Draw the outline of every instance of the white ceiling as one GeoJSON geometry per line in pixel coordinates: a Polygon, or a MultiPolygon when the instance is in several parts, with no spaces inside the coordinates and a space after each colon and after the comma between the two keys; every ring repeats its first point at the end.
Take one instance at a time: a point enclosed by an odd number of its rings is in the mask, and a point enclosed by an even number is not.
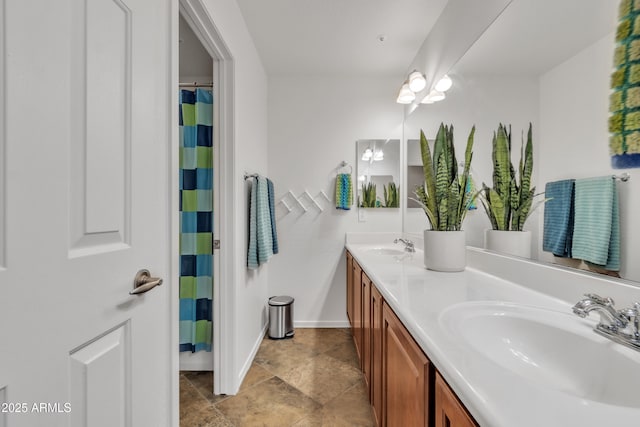
{"type": "MultiPolygon", "coordinates": [[[[245,20],[268,75],[295,74],[361,74],[371,76],[395,76],[402,80],[421,45],[446,4],[448,0],[237,0],[245,20]],[[378,35],[387,35],[384,43],[378,40],[378,35]]],[[[612,0],[514,0],[462,59],[455,68],[484,73],[521,74],[538,75],[614,30],[617,2],[612,0]]]]}
{"type": "Polygon", "coordinates": [[[446,3],[446,0],[237,0],[247,25],[268,75],[297,74],[362,74],[370,76],[396,76],[401,79],[446,3]],[[384,43],[379,41],[379,35],[386,35],[384,43]]]}
{"type": "Polygon", "coordinates": [[[474,73],[539,76],[615,30],[618,1],[610,0],[514,0],[469,50],[455,67],[457,73],[474,73]]]}

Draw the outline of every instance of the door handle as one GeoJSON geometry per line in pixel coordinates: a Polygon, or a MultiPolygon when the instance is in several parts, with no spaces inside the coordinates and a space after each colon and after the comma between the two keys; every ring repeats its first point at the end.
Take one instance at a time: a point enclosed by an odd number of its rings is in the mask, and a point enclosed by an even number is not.
{"type": "Polygon", "coordinates": [[[140,295],[147,292],[157,286],[161,285],[163,282],[162,278],[151,277],[149,271],[145,269],[140,269],[137,273],[134,279],[134,290],[128,293],[131,295],[140,295]]]}

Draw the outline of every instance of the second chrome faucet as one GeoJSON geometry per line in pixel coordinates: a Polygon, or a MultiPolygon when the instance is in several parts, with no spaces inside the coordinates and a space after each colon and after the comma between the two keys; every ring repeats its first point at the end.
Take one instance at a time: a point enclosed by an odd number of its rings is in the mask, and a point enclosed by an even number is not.
{"type": "Polygon", "coordinates": [[[583,318],[587,317],[591,311],[596,311],[600,316],[600,321],[594,329],[594,331],[614,341],[640,351],[640,303],[636,302],[633,307],[620,310],[615,310],[614,302],[610,297],[604,298],[595,294],[585,294],[585,298],[577,302],[573,308],[573,312],[577,315],[583,318]]]}

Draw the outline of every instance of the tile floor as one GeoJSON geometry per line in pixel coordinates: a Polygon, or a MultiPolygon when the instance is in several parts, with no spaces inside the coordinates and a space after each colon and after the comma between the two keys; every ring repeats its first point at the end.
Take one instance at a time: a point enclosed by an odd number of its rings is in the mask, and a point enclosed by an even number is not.
{"type": "Polygon", "coordinates": [[[211,393],[213,378],[211,372],[182,372],[180,378],[180,427],[244,426],[305,427],[336,426],[375,426],[363,378],[359,368],[354,345],[348,329],[303,329],[297,328],[294,338],[285,340],[264,339],[238,394],[234,396],[216,396],[211,393]]]}

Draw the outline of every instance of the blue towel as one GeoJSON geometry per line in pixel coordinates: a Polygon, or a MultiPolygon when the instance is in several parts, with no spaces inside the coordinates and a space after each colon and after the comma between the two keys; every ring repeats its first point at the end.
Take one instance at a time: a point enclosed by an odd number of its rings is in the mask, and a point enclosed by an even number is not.
{"type": "Polygon", "coordinates": [[[608,176],[576,180],[575,187],[575,216],[572,257],[586,261],[612,271],[620,271],[620,237],[618,200],[615,180],[608,176]]]}
{"type": "Polygon", "coordinates": [[[273,246],[272,250],[273,254],[278,254],[279,250],[276,227],[275,204],[275,199],[274,186],[273,182],[269,179],[267,179],[268,189],[268,194],[269,200],[268,200],[270,215],[273,246]]]}
{"type": "Polygon", "coordinates": [[[269,205],[269,196],[267,179],[263,177],[258,177],[253,179],[251,191],[251,196],[249,222],[249,243],[247,265],[249,269],[256,269],[261,265],[267,262],[273,254],[273,244],[271,215],[269,205]]]}
{"type": "Polygon", "coordinates": [[[573,233],[574,205],[574,179],[565,180],[547,183],[545,189],[545,198],[548,199],[544,208],[543,250],[550,252],[559,257],[572,257],[571,253],[573,233]]]}

